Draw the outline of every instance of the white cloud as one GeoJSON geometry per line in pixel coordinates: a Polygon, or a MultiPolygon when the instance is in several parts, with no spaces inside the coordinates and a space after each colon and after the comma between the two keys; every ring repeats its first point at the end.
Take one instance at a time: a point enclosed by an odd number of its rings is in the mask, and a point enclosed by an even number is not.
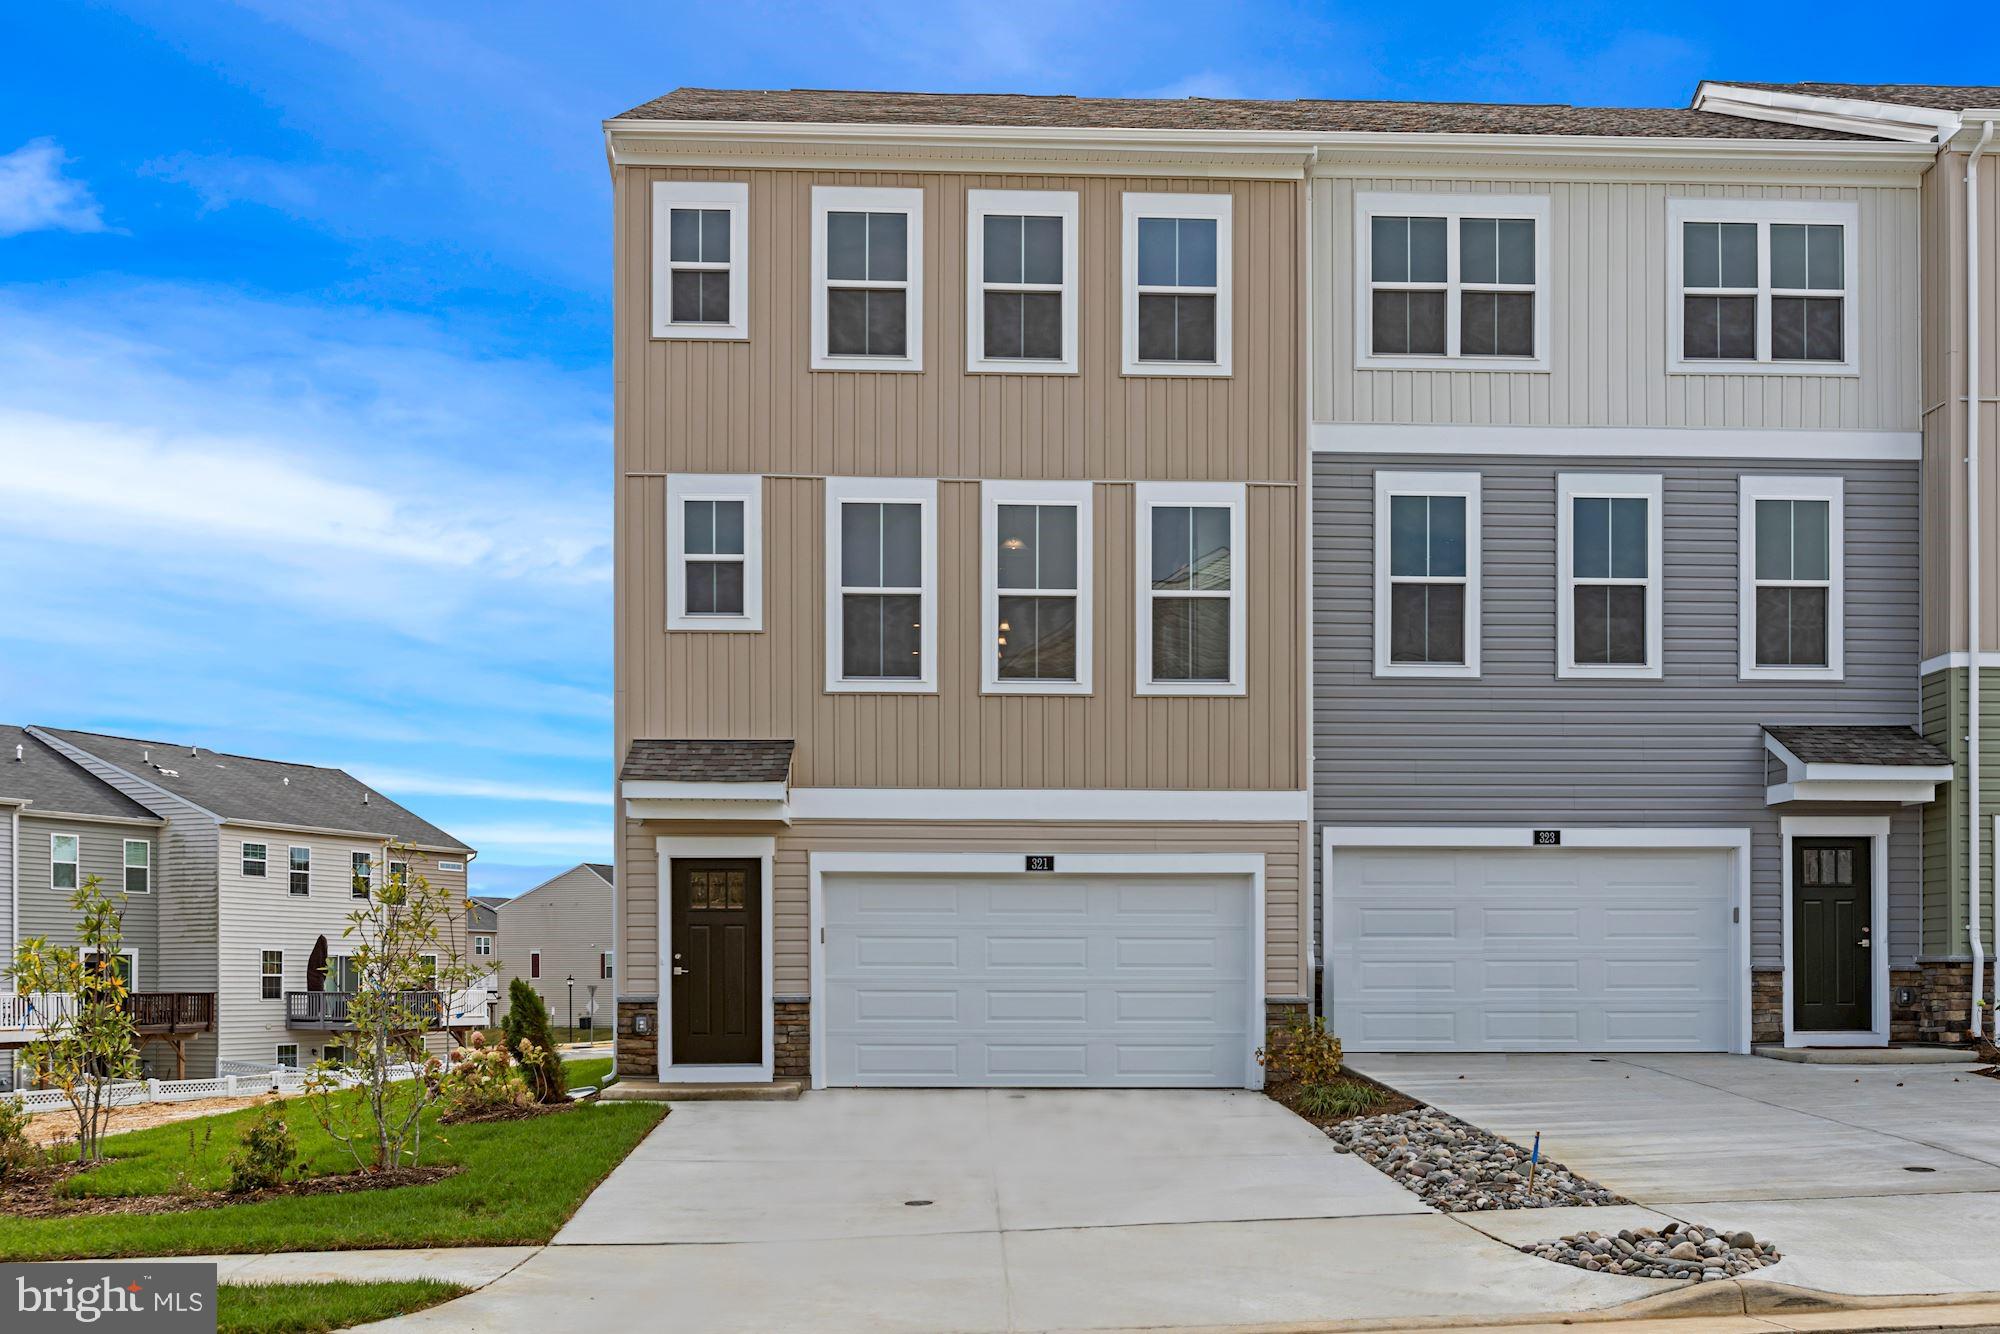
{"type": "Polygon", "coordinates": [[[422,774],[367,771],[365,776],[375,787],[392,796],[421,795],[470,797],[555,804],[610,806],[613,801],[609,790],[422,774]]]}
{"type": "Polygon", "coordinates": [[[106,230],[98,204],[84,183],[64,176],[63,167],[68,160],[55,140],[39,137],[0,158],[0,238],[43,230],[60,230],[76,232],[98,232],[106,230]]]}

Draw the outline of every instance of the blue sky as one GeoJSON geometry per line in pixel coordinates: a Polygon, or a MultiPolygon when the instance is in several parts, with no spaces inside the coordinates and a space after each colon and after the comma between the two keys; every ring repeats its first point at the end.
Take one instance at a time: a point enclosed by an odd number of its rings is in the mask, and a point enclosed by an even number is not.
{"type": "Polygon", "coordinates": [[[578,859],[609,857],[611,822],[609,206],[599,120],[675,86],[854,87],[1172,96],[1343,97],[1683,105],[1699,78],[1989,82],[1994,53],[1858,6],[1426,5],[1139,3],[609,5],[284,3],[13,5],[0,24],[0,463],[0,719],[127,732],[349,768],[480,848],[474,889],[511,893],[578,859]]]}

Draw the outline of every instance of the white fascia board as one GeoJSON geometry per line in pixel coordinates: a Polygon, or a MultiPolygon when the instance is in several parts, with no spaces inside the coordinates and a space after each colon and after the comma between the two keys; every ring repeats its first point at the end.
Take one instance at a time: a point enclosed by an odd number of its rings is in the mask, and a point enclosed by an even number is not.
{"type": "Polygon", "coordinates": [[[1309,794],[1304,791],[1202,791],[1122,789],[972,789],[802,788],[791,791],[791,816],[796,820],[997,821],[1262,822],[1295,822],[1309,819],[1309,794]]]}
{"type": "Polygon", "coordinates": [[[1767,786],[1766,806],[1806,802],[1869,803],[1912,805],[1924,804],[1934,799],[1936,783],[1927,779],[1901,778],[1877,782],[1796,780],[1767,786]]]}
{"type": "Polygon", "coordinates": [[[165,819],[157,816],[110,816],[90,813],[70,812],[38,807],[28,809],[32,804],[25,800],[17,803],[0,801],[0,805],[17,804],[23,808],[22,815],[32,818],[94,823],[134,825],[156,827],[166,825],[165,819]]]}
{"type": "Polygon", "coordinates": [[[1494,455],[1517,457],[1778,460],[1821,462],[1917,462],[1923,457],[1921,432],[1782,429],[1715,429],[1668,427],[1558,427],[1348,422],[1314,422],[1309,429],[1312,452],[1335,454],[1494,455]]]}
{"type": "Polygon", "coordinates": [[[785,801],[788,784],[782,781],[758,782],[682,782],[666,780],[625,780],[622,785],[622,793],[628,798],[695,801],[785,801]]]}
{"type": "Polygon", "coordinates": [[[1904,781],[1935,783],[1951,781],[1954,771],[1951,765],[1884,765],[1809,763],[1805,766],[1804,780],[1814,782],[1865,782],[1904,781]]]}
{"type": "Polygon", "coordinates": [[[640,798],[629,798],[624,802],[627,819],[661,821],[747,821],[791,823],[792,813],[784,800],[706,800],[640,798]]]}
{"type": "Polygon", "coordinates": [[[1929,144],[1948,139],[1961,122],[1960,112],[1867,100],[1742,87],[1720,82],[1702,81],[1692,102],[1695,109],[1751,119],[1819,128],[1840,132],[1868,134],[1888,139],[1929,144]]]}

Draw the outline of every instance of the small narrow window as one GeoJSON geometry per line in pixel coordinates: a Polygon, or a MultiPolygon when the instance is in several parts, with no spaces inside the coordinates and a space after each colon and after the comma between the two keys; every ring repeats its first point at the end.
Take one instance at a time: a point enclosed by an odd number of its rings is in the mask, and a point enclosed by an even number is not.
{"type": "Polygon", "coordinates": [[[388,884],[401,888],[407,887],[410,879],[409,866],[407,862],[391,860],[388,864],[388,884]]]}
{"type": "Polygon", "coordinates": [[[982,688],[993,693],[1087,693],[1091,687],[1091,484],[1062,482],[990,482],[984,484],[984,612],[988,643],[982,688]]]}
{"type": "Polygon", "coordinates": [[[1740,480],[1741,642],[1740,676],[1744,679],[1840,680],[1844,670],[1844,566],[1843,535],[1844,483],[1839,477],[1787,477],[1746,475],[1740,480]]]}
{"type": "Polygon", "coordinates": [[[241,849],[241,869],[244,876],[250,878],[265,878],[268,856],[267,845],[260,843],[243,843],[241,849]]]}
{"type": "Polygon", "coordinates": [[[1477,676],[1479,671],[1480,477],[1470,473],[1377,473],[1376,477],[1376,675],[1477,676]]]}
{"type": "Polygon", "coordinates": [[[1244,612],[1242,569],[1243,487],[1194,483],[1154,483],[1136,487],[1139,510],[1140,625],[1137,691],[1142,694],[1239,694],[1243,692],[1244,612]]]}
{"type": "Polygon", "coordinates": [[[1739,372],[1747,363],[1760,371],[1819,374],[1855,372],[1853,289],[1859,207],[1842,201],[1673,198],[1668,201],[1671,279],[1675,287],[1670,308],[1676,372],[1739,372]]]}
{"type": "Polygon", "coordinates": [[[78,836],[69,834],[51,834],[51,888],[58,891],[74,891],[79,883],[79,869],[80,841],[78,836]]]}
{"type": "Polygon", "coordinates": [[[762,480],[760,476],[675,474],[668,477],[668,630],[758,631],[762,628],[762,552],[761,519],[762,480]]]}
{"type": "Polygon", "coordinates": [[[288,850],[288,892],[294,896],[304,896],[310,894],[311,864],[311,851],[309,847],[292,846],[288,850]]]}
{"type": "Polygon", "coordinates": [[[927,691],[935,688],[934,604],[936,583],[935,482],[914,480],[829,478],[827,484],[828,593],[828,690],[927,691]]]}
{"type": "Polygon", "coordinates": [[[1564,475],[1559,478],[1559,558],[1563,580],[1559,606],[1559,676],[1661,676],[1661,479],[1657,476],[1597,475],[1564,475]]]}
{"type": "Polygon", "coordinates": [[[530,951],[530,979],[539,979],[541,975],[541,951],[530,951]]]}
{"type": "Polygon", "coordinates": [[[148,894],[151,889],[150,873],[151,845],[149,841],[129,839],[123,842],[123,868],[125,892],[129,894],[148,894]]]}
{"type": "Polygon", "coordinates": [[[747,184],[725,182],[655,182],[653,186],[654,232],[653,336],[664,338],[699,339],[742,339],[747,337],[747,184]]]}
{"type": "Polygon", "coordinates": [[[1126,375],[1229,374],[1231,366],[1232,240],[1232,198],[1224,194],[1128,194],[1124,195],[1125,369],[1126,375]]]}
{"type": "Polygon", "coordinates": [[[371,892],[373,876],[372,856],[369,852],[352,852],[352,881],[351,886],[353,898],[367,899],[371,892]]]}
{"type": "Polygon", "coordinates": [[[814,369],[921,370],[922,190],[849,187],[813,187],[814,369]]]}
{"type": "Polygon", "coordinates": [[[299,1045],[294,1043],[276,1044],[275,1053],[276,1068],[294,1070],[299,1069],[299,1045]]]}
{"type": "Polygon", "coordinates": [[[281,951],[265,950],[261,952],[260,977],[260,998],[266,1000],[282,999],[283,987],[283,955],[281,951]]]}
{"type": "Polygon", "coordinates": [[[600,952],[600,980],[609,980],[613,978],[613,971],[612,955],[608,952],[600,952]]]}
{"type": "Polygon", "coordinates": [[[1077,195],[1069,192],[991,191],[968,191],[968,370],[1062,373],[1076,370],[1076,255],[1077,195]]]}

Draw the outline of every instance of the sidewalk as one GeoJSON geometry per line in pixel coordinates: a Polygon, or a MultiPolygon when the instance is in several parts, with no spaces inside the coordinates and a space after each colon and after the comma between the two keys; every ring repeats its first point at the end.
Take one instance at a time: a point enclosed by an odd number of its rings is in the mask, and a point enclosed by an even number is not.
{"type": "MultiPolygon", "coordinates": [[[[219,1282],[234,1284],[290,1284],[337,1281],[382,1282],[430,1279],[478,1289],[506,1275],[543,1248],[532,1246],[300,1252],[268,1254],[185,1256],[116,1260],[120,1264],[216,1264],[219,1282]]],[[[102,1264],[110,1261],[69,1261],[75,1264],[102,1264]]]]}

